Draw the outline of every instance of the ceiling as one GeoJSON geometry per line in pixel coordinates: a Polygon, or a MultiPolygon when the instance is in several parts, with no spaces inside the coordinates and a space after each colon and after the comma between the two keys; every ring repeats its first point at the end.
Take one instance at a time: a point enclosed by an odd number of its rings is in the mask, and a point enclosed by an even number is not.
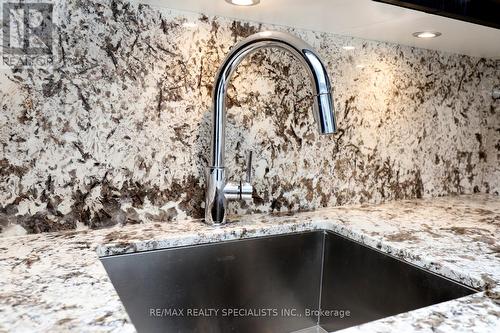
{"type": "Polygon", "coordinates": [[[209,15],[216,15],[252,21],[289,26],[305,29],[358,37],[373,40],[383,41],[424,48],[481,57],[500,59],[500,30],[488,27],[385,4],[368,0],[261,0],[259,5],[248,7],[243,7],[231,5],[222,0],[136,0],[136,2],[146,3],[156,6],[202,13],[209,15]],[[425,30],[440,31],[442,36],[432,39],[420,39],[413,37],[412,33],[425,30]]]}

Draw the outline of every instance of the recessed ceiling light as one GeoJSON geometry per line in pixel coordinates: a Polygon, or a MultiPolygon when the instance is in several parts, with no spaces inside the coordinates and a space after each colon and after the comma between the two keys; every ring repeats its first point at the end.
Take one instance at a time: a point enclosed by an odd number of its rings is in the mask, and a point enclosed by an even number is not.
{"type": "Polygon", "coordinates": [[[227,2],[234,5],[243,6],[252,6],[257,4],[261,1],[259,0],[226,0],[226,2],[227,2]]]}
{"type": "Polygon", "coordinates": [[[441,34],[440,32],[428,31],[424,31],[420,32],[416,32],[412,34],[414,37],[421,38],[433,38],[441,36],[441,34]]]}
{"type": "Polygon", "coordinates": [[[345,50],[353,50],[356,48],[353,46],[348,45],[346,46],[341,47],[345,50]]]}

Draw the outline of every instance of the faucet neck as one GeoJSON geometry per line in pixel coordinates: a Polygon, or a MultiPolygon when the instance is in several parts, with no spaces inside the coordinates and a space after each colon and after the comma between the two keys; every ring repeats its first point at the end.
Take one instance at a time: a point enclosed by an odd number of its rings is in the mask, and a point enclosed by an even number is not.
{"type": "Polygon", "coordinates": [[[228,84],[234,71],[243,60],[252,53],[263,48],[278,48],[289,51],[302,63],[307,70],[311,80],[314,98],[313,110],[315,118],[319,125],[320,132],[325,133],[335,132],[336,127],[333,112],[333,106],[331,100],[331,85],[325,68],[323,64],[311,47],[303,41],[289,34],[278,32],[268,32],[270,31],[255,34],[243,40],[234,46],[226,57],[216,76],[213,92],[213,117],[211,163],[211,167],[216,168],[224,168],[225,141],[225,130],[226,114],[225,101],[228,84]],[[326,117],[318,113],[321,113],[320,107],[327,109],[326,117]]]}

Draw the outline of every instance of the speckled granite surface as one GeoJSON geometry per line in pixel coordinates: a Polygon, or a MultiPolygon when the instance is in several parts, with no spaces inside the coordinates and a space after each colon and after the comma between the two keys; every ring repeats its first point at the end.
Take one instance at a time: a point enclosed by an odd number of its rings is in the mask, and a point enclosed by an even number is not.
{"type": "Polygon", "coordinates": [[[197,221],[146,224],[97,230],[86,230],[4,238],[0,239],[0,332],[132,332],[134,329],[98,258],[98,254],[105,255],[163,248],[182,245],[212,242],[305,230],[328,229],[422,267],[484,291],[470,296],[366,324],[349,330],[355,332],[496,332],[500,324],[500,243],[498,237],[500,233],[500,200],[497,196],[474,195],[454,197],[397,202],[380,205],[369,205],[327,209],[290,215],[265,215],[243,216],[239,221],[220,228],[209,227],[197,221]]]}
{"type": "Polygon", "coordinates": [[[229,177],[237,180],[242,176],[247,150],[254,150],[255,187],[259,198],[250,206],[233,204],[231,210],[241,213],[294,210],[481,191],[493,193],[500,191],[499,146],[498,136],[500,100],[492,100],[491,89],[500,85],[500,62],[296,29],[152,8],[117,0],[55,0],[55,68],[1,70],[0,78],[0,228],[9,234],[74,229],[82,223],[92,228],[143,221],[151,222],[202,216],[204,173],[209,149],[211,88],[217,68],[232,45],[249,34],[266,29],[288,31],[308,41],[320,54],[331,76],[340,132],[331,138],[317,135],[310,111],[310,89],[304,70],[293,58],[282,52],[261,52],[242,64],[234,76],[228,97],[227,162],[229,177]],[[356,46],[354,51],[342,50],[346,44],[356,46]]]}

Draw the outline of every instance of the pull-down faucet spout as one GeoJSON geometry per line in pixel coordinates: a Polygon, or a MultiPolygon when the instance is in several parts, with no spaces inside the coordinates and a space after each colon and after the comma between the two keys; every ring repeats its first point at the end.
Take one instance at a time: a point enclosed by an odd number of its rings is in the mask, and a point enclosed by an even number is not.
{"type": "Polygon", "coordinates": [[[225,147],[225,122],[226,118],[225,101],[228,84],[234,71],[241,61],[257,50],[263,48],[279,48],[290,52],[304,65],[310,77],[313,93],[313,114],[320,134],[330,134],[335,133],[336,129],[334,110],[331,93],[331,84],[325,67],[317,54],[313,51],[312,47],[300,39],[289,34],[280,32],[267,31],[252,35],[235,45],[226,57],[217,74],[214,85],[213,94],[213,118],[211,164],[207,169],[205,216],[205,222],[209,224],[223,224],[226,220],[226,210],[227,200],[246,199],[251,199],[253,189],[249,182],[249,170],[247,170],[247,181],[235,184],[225,183],[224,155],[225,147]]]}

